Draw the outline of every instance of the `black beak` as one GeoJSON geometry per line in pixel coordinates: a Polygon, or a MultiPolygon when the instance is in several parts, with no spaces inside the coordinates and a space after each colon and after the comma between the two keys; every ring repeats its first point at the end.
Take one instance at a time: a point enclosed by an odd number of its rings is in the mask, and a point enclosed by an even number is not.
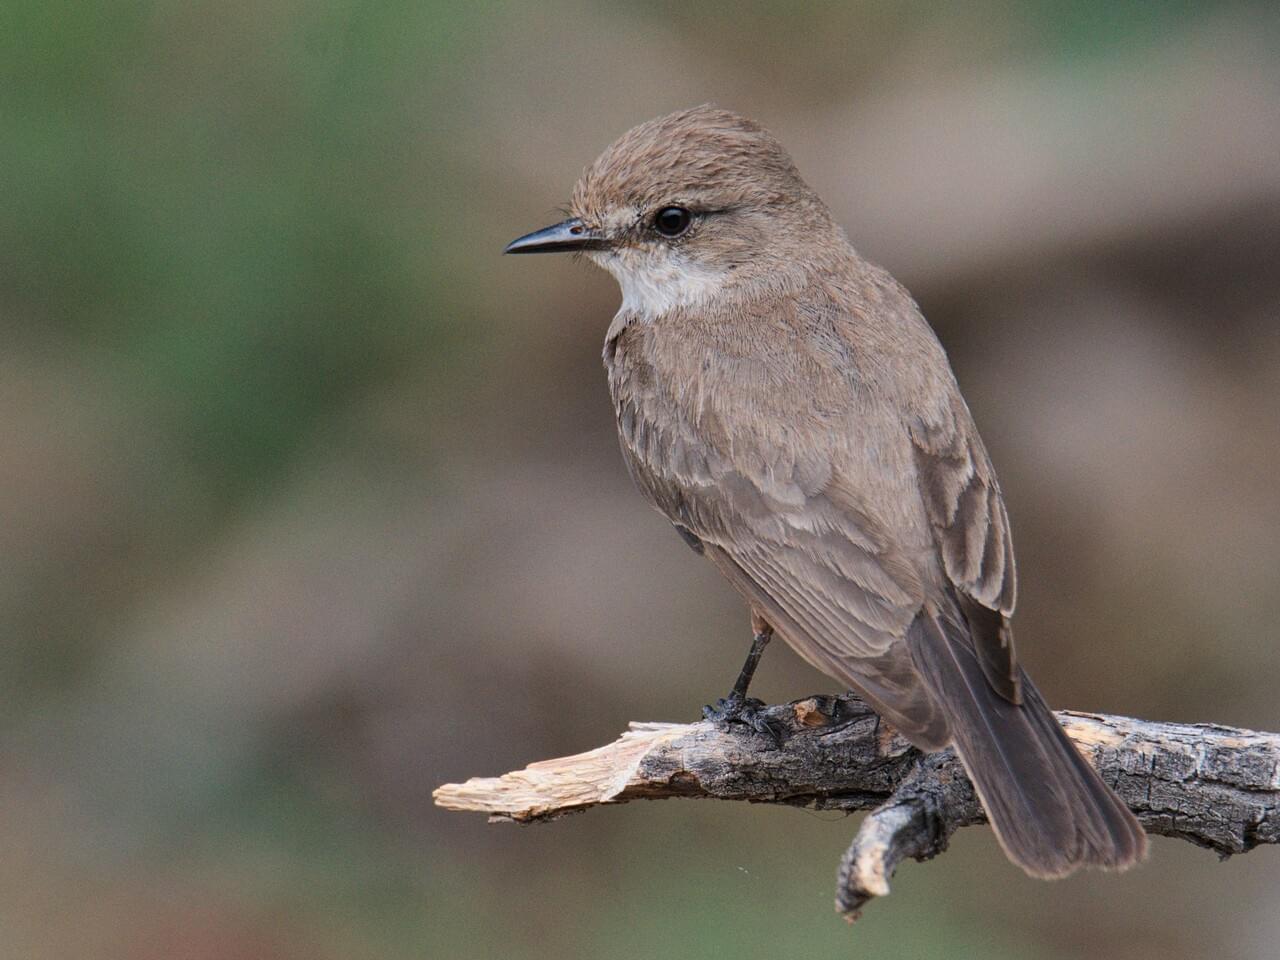
{"type": "Polygon", "coordinates": [[[604,239],[597,233],[589,228],[579,218],[573,218],[520,237],[507,245],[503,252],[512,254],[520,253],[568,252],[589,249],[600,249],[607,245],[604,239]]]}

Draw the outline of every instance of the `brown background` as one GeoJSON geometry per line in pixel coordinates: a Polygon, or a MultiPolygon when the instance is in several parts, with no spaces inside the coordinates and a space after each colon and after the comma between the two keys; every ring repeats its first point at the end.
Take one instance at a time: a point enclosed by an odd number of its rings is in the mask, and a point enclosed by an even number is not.
{"type": "MultiPolygon", "coordinates": [[[[863,252],[909,285],[943,338],[1006,488],[1022,571],[1017,633],[1028,666],[1054,705],[1280,730],[1280,563],[1280,18],[1261,7],[1191,3],[444,4],[413,2],[53,3],[15,0],[0,17],[0,323],[3,725],[0,729],[0,955],[26,958],[851,956],[1270,960],[1280,954],[1280,859],[1271,848],[1222,864],[1210,853],[1159,839],[1141,871],[1036,884],[1007,865],[987,830],[965,830],[942,860],[903,868],[892,894],[851,931],[830,914],[833,867],[856,825],[831,814],[686,802],[632,805],[525,831],[431,808],[435,784],[594,746],[636,719],[687,719],[731,682],[749,638],[740,603],[632,491],[617,453],[598,349],[619,297],[610,278],[568,258],[501,259],[504,242],[554,219],[582,166],[633,122],[707,100],[756,116],[780,136],[863,252]]],[[[756,692],[773,700],[833,689],[782,646],[765,657],[756,692]]]]}

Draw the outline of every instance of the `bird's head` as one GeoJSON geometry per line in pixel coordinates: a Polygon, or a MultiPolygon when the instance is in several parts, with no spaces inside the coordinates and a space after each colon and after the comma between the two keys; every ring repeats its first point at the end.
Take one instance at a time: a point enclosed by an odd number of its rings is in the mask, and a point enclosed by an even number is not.
{"type": "Polygon", "coordinates": [[[643,123],[624,134],[586,169],[574,190],[569,219],[515,240],[505,249],[508,253],[581,251],[616,277],[623,291],[623,309],[644,317],[658,316],[677,308],[694,306],[713,296],[729,297],[779,285],[802,264],[813,264],[813,252],[828,248],[839,234],[822,202],[802,180],[790,158],[776,138],[755,123],[729,111],[703,105],[643,123]]]}

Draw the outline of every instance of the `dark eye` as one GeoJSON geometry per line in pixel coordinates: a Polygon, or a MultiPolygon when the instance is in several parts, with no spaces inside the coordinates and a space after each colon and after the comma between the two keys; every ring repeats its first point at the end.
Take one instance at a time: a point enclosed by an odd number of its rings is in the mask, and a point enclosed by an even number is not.
{"type": "Polygon", "coordinates": [[[678,237],[687,231],[692,221],[692,213],[683,207],[669,206],[658,211],[654,218],[654,227],[658,233],[667,238],[674,238],[678,237]]]}

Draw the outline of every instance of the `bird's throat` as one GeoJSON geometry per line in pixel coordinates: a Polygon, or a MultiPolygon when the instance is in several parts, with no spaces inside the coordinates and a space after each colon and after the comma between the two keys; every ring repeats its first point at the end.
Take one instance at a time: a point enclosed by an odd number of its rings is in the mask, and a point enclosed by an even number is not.
{"type": "Polygon", "coordinates": [[[641,322],[650,322],[676,309],[685,309],[704,305],[725,288],[728,273],[681,256],[678,251],[663,251],[659,253],[631,250],[588,253],[591,259],[612,274],[619,284],[622,295],[621,311],[641,322]]]}

